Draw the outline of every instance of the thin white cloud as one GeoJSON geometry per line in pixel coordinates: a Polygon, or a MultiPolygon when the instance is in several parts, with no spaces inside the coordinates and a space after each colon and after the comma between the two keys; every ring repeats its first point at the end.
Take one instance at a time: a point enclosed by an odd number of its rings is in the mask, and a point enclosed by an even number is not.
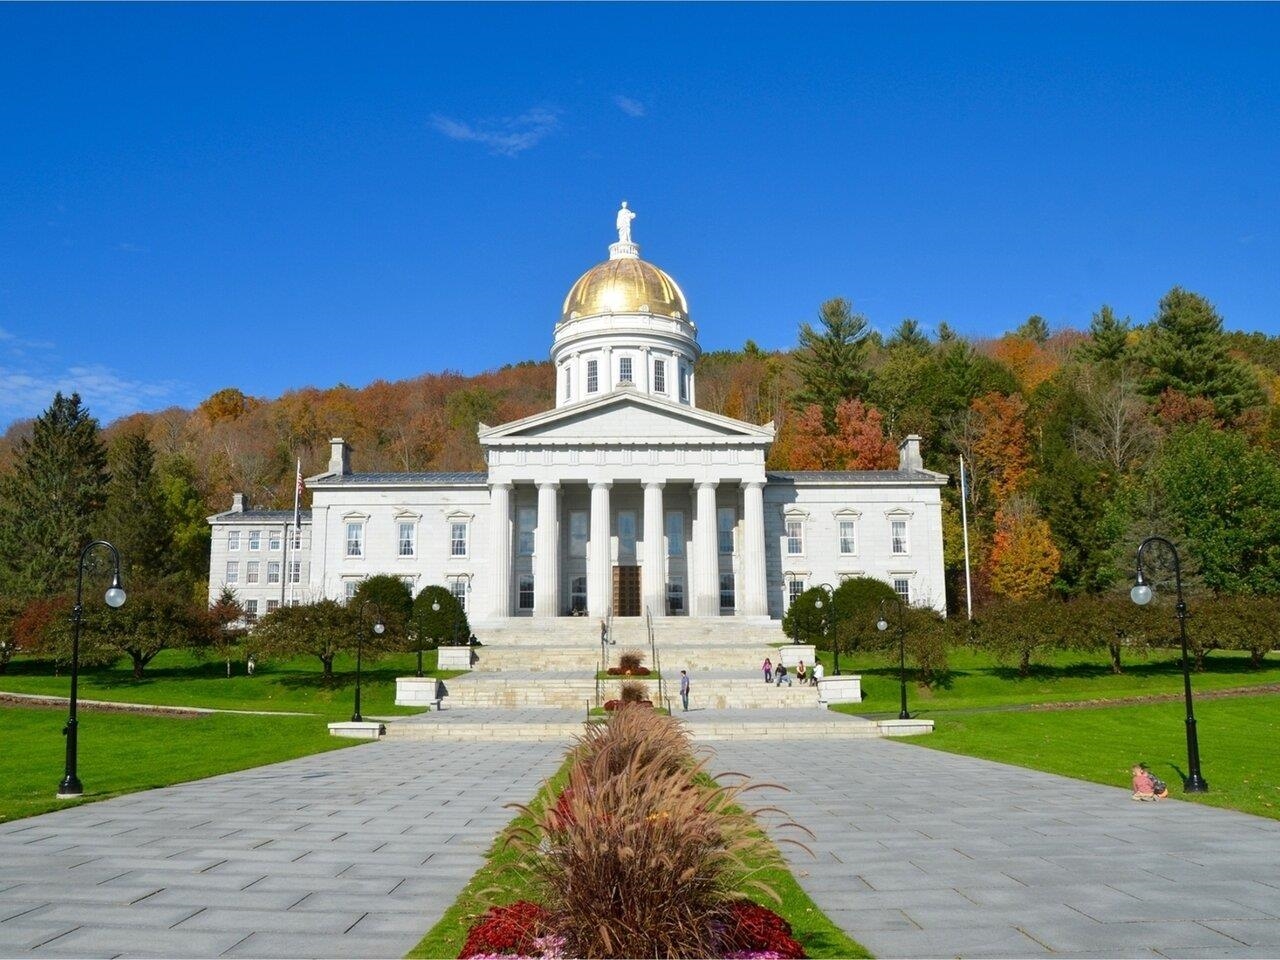
{"type": "Polygon", "coordinates": [[[623,112],[629,116],[636,118],[644,117],[647,112],[645,104],[638,100],[624,95],[615,95],[613,99],[616,106],[623,112]]]}
{"type": "Polygon", "coordinates": [[[432,124],[438,132],[454,141],[481,143],[497,155],[513,157],[537,145],[559,128],[561,111],[551,107],[536,107],[514,117],[484,119],[468,122],[437,114],[432,116],[432,124]]]}
{"type": "Polygon", "coordinates": [[[8,423],[14,420],[36,416],[49,406],[56,392],[80,394],[90,412],[104,424],[126,415],[143,410],[152,410],[172,403],[177,385],[174,381],[147,382],[121,376],[109,368],[100,364],[74,365],[62,370],[50,371],[19,367],[9,363],[0,363],[0,422],[8,423]]]}

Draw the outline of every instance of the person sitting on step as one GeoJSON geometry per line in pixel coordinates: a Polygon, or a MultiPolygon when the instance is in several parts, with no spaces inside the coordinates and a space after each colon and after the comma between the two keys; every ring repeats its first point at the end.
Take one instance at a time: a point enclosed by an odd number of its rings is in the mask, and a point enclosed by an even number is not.
{"type": "Polygon", "coordinates": [[[803,661],[802,660],[798,662],[796,670],[796,678],[801,686],[805,685],[808,679],[808,675],[803,661]]]}
{"type": "Polygon", "coordinates": [[[785,664],[779,662],[775,671],[775,687],[779,687],[784,681],[789,687],[793,685],[785,664]]]}

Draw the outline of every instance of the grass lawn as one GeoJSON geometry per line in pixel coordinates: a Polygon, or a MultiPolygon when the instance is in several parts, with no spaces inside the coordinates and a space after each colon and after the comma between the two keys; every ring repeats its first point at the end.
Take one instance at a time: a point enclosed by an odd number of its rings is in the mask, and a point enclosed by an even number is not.
{"type": "Polygon", "coordinates": [[[993,712],[938,717],[934,734],[905,741],[917,747],[937,749],[1000,761],[1090,781],[1129,788],[1131,765],[1145,761],[1156,775],[1170,783],[1170,796],[1280,819],[1280,771],[1275,763],[1280,739],[1280,694],[1199,701],[1195,704],[1202,770],[1211,790],[1204,794],[1184,794],[1181,785],[1186,768],[1185,713],[1181,702],[1049,711],[993,712]]]}
{"type": "Polygon", "coordinates": [[[643,680],[657,680],[661,676],[660,671],[652,670],[642,674],[630,675],[610,674],[606,670],[602,671],[597,671],[596,679],[621,681],[634,680],[638,681],[643,680]]]}
{"type": "Polygon", "coordinates": [[[60,801],[53,798],[65,765],[65,741],[61,733],[67,714],[61,709],[2,707],[0,713],[4,731],[3,775],[0,779],[0,821],[29,816],[70,805],[234,771],[352,745],[359,742],[330,736],[324,724],[313,718],[208,715],[193,718],[84,711],[80,712],[78,773],[86,791],[81,801],[60,801]]]}
{"type": "MultiPolygon", "coordinates": [[[[325,683],[317,658],[259,661],[254,677],[246,676],[243,661],[232,661],[233,676],[226,677],[226,661],[203,659],[183,650],[162,651],[147,667],[142,680],[134,680],[127,659],[109,666],[81,670],[79,694],[82,698],[162,705],[315,713],[327,720],[349,719],[354,702],[355,656],[336,657],[333,680],[325,683]]],[[[416,654],[393,654],[372,662],[366,657],[362,666],[362,713],[375,716],[417,713],[418,709],[394,705],[395,677],[413,674],[416,668],[416,654]]],[[[70,692],[68,674],[54,675],[52,662],[20,657],[13,660],[0,678],[0,691],[65,696],[70,692]]],[[[436,651],[424,651],[424,672],[446,678],[457,676],[457,672],[435,672],[436,651]]]]}

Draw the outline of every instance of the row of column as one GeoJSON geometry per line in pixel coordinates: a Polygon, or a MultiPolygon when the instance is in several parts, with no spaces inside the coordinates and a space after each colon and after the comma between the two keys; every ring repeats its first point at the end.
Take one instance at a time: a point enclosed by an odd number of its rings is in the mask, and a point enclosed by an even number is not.
{"type": "MultiPolygon", "coordinates": [[[[719,587],[719,555],[716,504],[717,481],[697,482],[692,530],[691,612],[695,616],[718,616],[720,612],[719,587]]],[[[547,482],[537,484],[537,524],[534,540],[534,617],[559,616],[560,563],[559,483],[547,482]]],[[[763,481],[744,482],[741,580],[736,585],[739,612],[748,616],[767,615],[765,544],[763,517],[763,481]]],[[[590,615],[603,618],[611,604],[612,584],[611,526],[611,481],[591,483],[589,537],[587,547],[587,602],[590,615]]],[[[666,586],[663,481],[650,481],[643,484],[643,535],[641,561],[642,602],[657,616],[666,616],[666,586]]],[[[512,558],[511,482],[491,484],[494,616],[510,617],[512,558]]]]}

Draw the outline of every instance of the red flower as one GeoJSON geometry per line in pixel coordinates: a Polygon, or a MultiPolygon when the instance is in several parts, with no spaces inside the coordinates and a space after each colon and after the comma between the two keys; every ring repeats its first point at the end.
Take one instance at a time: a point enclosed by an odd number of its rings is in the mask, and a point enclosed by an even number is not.
{"type": "Polygon", "coordinates": [[[501,907],[491,907],[481,919],[471,927],[459,957],[464,958],[488,954],[529,954],[534,950],[533,940],[543,932],[548,920],[548,915],[544,908],[530,901],[518,901],[510,905],[501,907]]]}
{"type": "Polygon", "coordinates": [[[748,901],[738,901],[729,906],[724,939],[724,953],[764,952],[775,953],[784,958],[802,958],[806,956],[803,947],[791,936],[792,929],[789,923],[775,912],[748,901]]]}

